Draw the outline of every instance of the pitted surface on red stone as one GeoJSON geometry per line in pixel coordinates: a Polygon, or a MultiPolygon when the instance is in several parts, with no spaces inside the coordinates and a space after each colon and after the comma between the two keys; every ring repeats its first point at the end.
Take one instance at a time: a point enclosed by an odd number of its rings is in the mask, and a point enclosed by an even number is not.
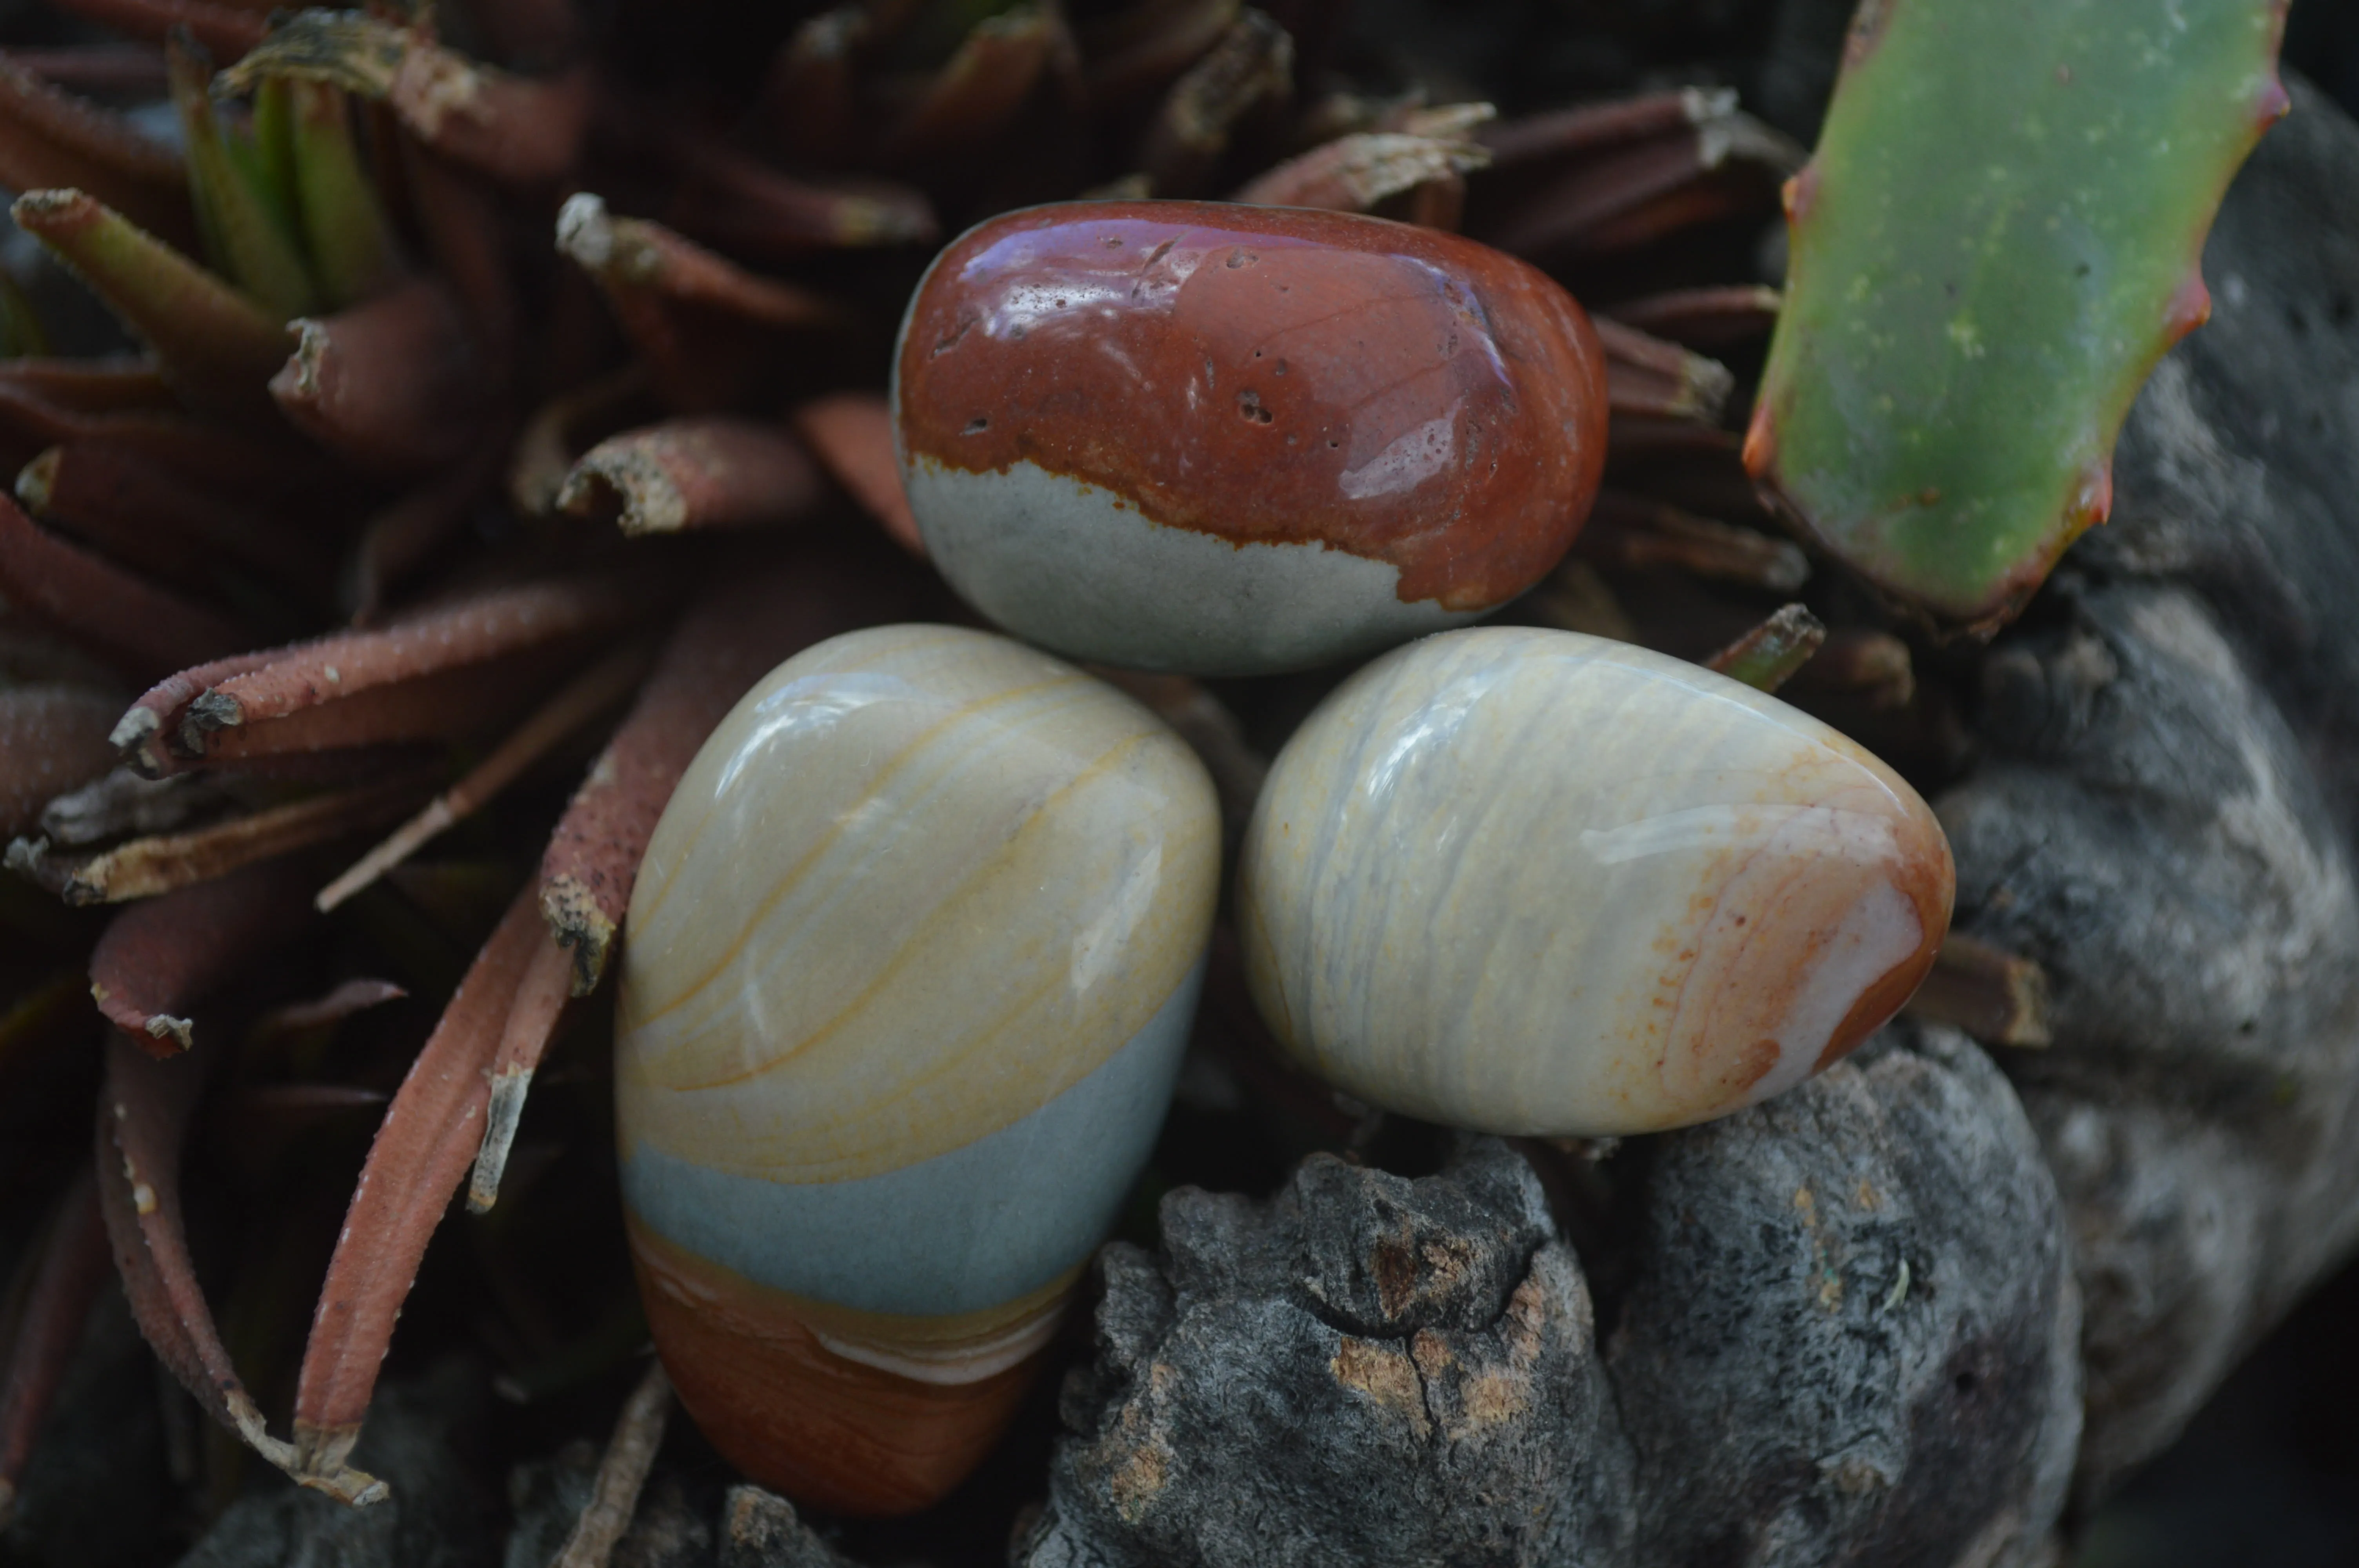
{"type": "Polygon", "coordinates": [[[1569,546],[1595,492],[1605,451],[1603,355],[1582,308],[1536,268],[1456,235],[1347,214],[1190,202],[1073,203],[1015,212],[971,231],[940,256],[915,300],[899,352],[899,415],[906,459],[982,474],[1024,462],[1114,492],[1151,521],[1244,545],[1314,543],[1397,567],[1399,599],[1472,611],[1503,602],[1546,573],[1569,546]]]}

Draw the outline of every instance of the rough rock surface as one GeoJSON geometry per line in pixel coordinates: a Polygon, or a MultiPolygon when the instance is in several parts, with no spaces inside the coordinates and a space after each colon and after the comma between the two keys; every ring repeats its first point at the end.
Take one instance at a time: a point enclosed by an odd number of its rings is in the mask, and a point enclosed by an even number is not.
{"type": "Polygon", "coordinates": [[[1625,1155],[1644,1162],[1634,1277],[1604,1357],[1637,1463],[1638,1563],[1652,1565],[1971,1563],[1982,1568],[2040,1562],[2067,1492],[2080,1425],[2078,1309],[2060,1206],[2031,1128],[2003,1076],[1976,1045],[1952,1032],[1900,1027],[1790,1094],[1734,1117],[1665,1137],[1625,1155]]]}
{"type": "Polygon", "coordinates": [[[1443,1173],[1416,1181],[1315,1155],[1269,1203],[1181,1188],[1163,1201],[1161,1256],[1118,1245],[1103,1254],[1098,1362],[1068,1383],[1063,1414],[1077,1435],[1060,1447],[1048,1508],[1016,1555],[1031,1568],[1255,1563],[1259,1568],[1359,1564],[1620,1563],[1628,1559],[1630,1460],[1594,1351],[1592,1304],[1571,1250],[1556,1237],[1538,1183],[1522,1159],[1495,1140],[1466,1140],[1443,1173]]]}
{"type": "Polygon", "coordinates": [[[2351,871],[2359,790],[2359,128],[2322,96],[2294,81],[2295,112],[2263,142],[2229,194],[2204,257],[2214,318],[2166,359],[2133,411],[2117,451],[2115,516],[2082,541],[2034,613],[1984,664],[1984,766],[1937,805],[1958,853],[1960,928],[2041,959],[2054,982],[2055,1049],[2009,1059],[2071,1214],[2085,1297],[2088,1406],[2081,1484],[2091,1498],[2169,1442],[2244,1349],[2359,1238],[2359,927],[2351,871]]]}

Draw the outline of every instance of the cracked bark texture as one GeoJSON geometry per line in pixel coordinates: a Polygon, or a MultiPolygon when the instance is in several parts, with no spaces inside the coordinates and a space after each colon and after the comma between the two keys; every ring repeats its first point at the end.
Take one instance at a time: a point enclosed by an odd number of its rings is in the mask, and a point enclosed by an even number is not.
{"type": "Polygon", "coordinates": [[[1632,1281],[1604,1359],[1637,1458],[1637,1563],[1651,1565],[2027,1564],[2045,1561],[2067,1491],[2080,1427],[2079,1313],[2060,1202],[2029,1124],[1998,1068],[1962,1034],[1900,1025],[1798,1090],[1736,1116],[1656,1140],[1628,1155],[1643,1163],[1632,1281]]]}
{"type": "Polygon", "coordinates": [[[1959,929],[2039,958],[2053,982],[2054,1049],[2009,1060],[2071,1215],[2086,1306],[2087,1424],[2080,1486],[2091,1499],[2169,1443],[2240,1355],[2359,1238],[2359,916],[2351,868],[2359,802],[2359,215],[2347,198],[2359,176],[2359,128],[2323,96],[2293,80],[2294,113],[2268,135],[2230,191],[2204,256],[2215,315],[2164,361],[2132,413],[2117,450],[2114,520],[2084,538],[2033,616],[1995,648],[1983,668],[1984,765],[1937,804],[1960,864],[1959,929]]]}
{"type": "Polygon", "coordinates": [[[1628,1560],[1631,1463],[1596,1357],[1591,1301],[1571,1249],[1556,1235],[1538,1183],[1522,1159],[1496,1141],[1466,1139],[1443,1173],[1416,1181],[1315,1154],[1268,1203],[1182,1188],[1163,1200],[1161,1254],[1117,1244],[1103,1253],[1098,1360],[1068,1380],[1062,1413],[1077,1435],[1060,1445],[1048,1507],[1016,1554],[1029,1568],[1132,1568],[1150,1564],[1255,1564],[1259,1568],[1356,1564],[1621,1563],[1628,1560]]]}
{"type": "Polygon", "coordinates": [[[1164,1202],[1164,1253],[1107,1249],[1097,1361],[1070,1381],[1049,1508],[1015,1558],[1027,1568],[1144,1568],[1149,1564],[1670,1564],[1972,1563],[1981,1568],[2043,1562],[2066,1489],[2078,1428],[2077,1312],[2059,1205],[2029,1126],[1998,1070],[1962,1035],[1895,1032],[1862,1063],[1843,1065],[1773,1104],[1650,1143],[1636,1204],[1638,1269],[1601,1359],[1583,1280],[1523,1159],[1495,1140],[1466,1140],[1440,1175],[1415,1181],[1314,1155],[1268,1205],[1182,1190],[1164,1202]]]}

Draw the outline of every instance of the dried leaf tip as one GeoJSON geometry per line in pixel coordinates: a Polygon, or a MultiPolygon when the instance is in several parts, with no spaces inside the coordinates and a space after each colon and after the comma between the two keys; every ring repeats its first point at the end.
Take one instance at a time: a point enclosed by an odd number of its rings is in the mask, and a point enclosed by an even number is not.
{"type": "Polygon", "coordinates": [[[1803,605],[1798,603],[1783,606],[1766,621],[1703,662],[1706,667],[1766,693],[1774,693],[1818,652],[1827,636],[1827,627],[1803,605]]]}

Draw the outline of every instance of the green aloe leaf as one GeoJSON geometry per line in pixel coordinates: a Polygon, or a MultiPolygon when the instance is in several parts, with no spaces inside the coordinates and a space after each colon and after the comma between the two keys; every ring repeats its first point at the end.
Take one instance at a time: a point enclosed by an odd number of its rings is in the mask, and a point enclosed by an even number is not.
{"type": "Polygon", "coordinates": [[[268,312],[283,321],[316,310],[320,302],[296,238],[291,207],[284,198],[288,186],[273,178],[271,148],[237,135],[222,124],[210,96],[211,65],[188,44],[175,38],[167,49],[169,88],[183,126],[192,191],[209,257],[216,267],[268,312]]]}
{"type": "Polygon", "coordinates": [[[2072,539],[2111,508],[2111,449],[2132,400],[2159,356],[2210,312],[2198,262],[2226,183],[2288,100],[2275,71],[2285,0],[1864,0],[1813,162],[1789,187],[1790,280],[1746,445],[1747,468],[1788,524],[1936,625],[1987,633],[2017,614],[2072,539]]]}

